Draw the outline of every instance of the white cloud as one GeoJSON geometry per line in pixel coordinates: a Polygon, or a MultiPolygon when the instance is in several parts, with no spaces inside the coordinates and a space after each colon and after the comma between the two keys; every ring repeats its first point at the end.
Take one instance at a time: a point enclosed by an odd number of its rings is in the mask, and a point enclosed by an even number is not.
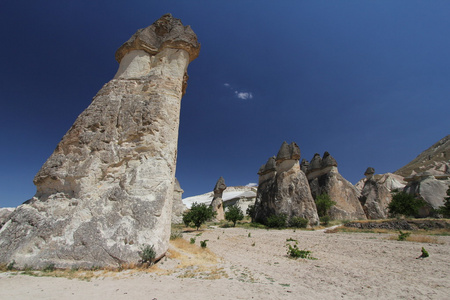
{"type": "Polygon", "coordinates": [[[240,99],[247,100],[247,99],[251,99],[253,98],[253,94],[250,92],[243,92],[235,91],[236,96],[240,99]]]}
{"type": "Polygon", "coordinates": [[[259,185],[256,183],[249,183],[245,186],[250,187],[255,187],[259,185]]]}
{"type": "Polygon", "coordinates": [[[224,86],[229,89],[234,91],[235,94],[237,98],[244,100],[253,99],[253,93],[251,92],[244,92],[236,90],[231,84],[227,83],[223,83],[223,87],[224,86]]]}

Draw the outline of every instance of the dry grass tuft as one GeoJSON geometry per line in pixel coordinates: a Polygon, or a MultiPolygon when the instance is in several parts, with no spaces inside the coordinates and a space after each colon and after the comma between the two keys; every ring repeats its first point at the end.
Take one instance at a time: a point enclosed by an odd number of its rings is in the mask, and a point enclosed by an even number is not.
{"type": "MultiPolygon", "coordinates": [[[[444,244],[438,240],[438,238],[431,236],[420,234],[412,234],[405,239],[405,241],[422,243],[439,244],[444,244]]],[[[389,240],[398,240],[398,235],[393,235],[389,237],[389,240]]]]}

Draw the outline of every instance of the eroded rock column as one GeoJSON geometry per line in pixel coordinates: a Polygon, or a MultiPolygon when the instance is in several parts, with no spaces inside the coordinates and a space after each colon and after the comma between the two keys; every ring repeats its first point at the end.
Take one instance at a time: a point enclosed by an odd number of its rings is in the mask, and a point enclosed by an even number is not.
{"type": "Polygon", "coordinates": [[[53,263],[58,267],[118,265],[127,262],[137,262],[142,245],[154,245],[157,257],[161,257],[168,250],[177,153],[180,101],[186,87],[188,64],[198,56],[200,46],[193,30],[168,14],[162,17],[149,27],[137,31],[115,54],[120,65],[116,76],[99,91],[88,108],[80,115],[33,180],[38,189],[35,197],[17,208],[9,220],[0,230],[0,261],[6,263],[15,260],[18,265],[41,266],[53,263]]]}

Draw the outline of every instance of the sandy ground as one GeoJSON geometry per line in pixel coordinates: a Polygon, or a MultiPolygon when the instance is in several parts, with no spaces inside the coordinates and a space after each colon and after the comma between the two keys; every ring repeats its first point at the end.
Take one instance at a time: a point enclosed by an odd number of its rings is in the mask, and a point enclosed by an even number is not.
{"type": "Polygon", "coordinates": [[[431,243],[402,242],[389,239],[390,234],[340,233],[326,233],[322,231],[276,230],[232,228],[216,228],[202,231],[201,236],[195,236],[199,232],[185,233],[182,240],[172,243],[169,257],[162,259],[150,272],[126,271],[111,273],[99,272],[98,277],[89,281],[74,279],[20,275],[13,273],[0,273],[0,299],[185,299],[378,299],[450,299],[450,236],[437,236],[438,244],[431,243]],[[317,260],[292,259],[287,256],[286,240],[290,238],[297,240],[299,248],[309,250],[317,260]],[[417,259],[423,246],[431,256],[425,259],[417,259]],[[200,240],[208,240],[206,250],[198,247],[200,240]],[[192,236],[196,238],[195,246],[187,242],[192,236]]]}

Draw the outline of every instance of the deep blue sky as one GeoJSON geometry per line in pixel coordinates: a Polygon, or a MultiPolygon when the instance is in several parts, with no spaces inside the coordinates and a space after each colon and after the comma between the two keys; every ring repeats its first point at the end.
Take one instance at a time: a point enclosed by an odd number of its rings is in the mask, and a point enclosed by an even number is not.
{"type": "Polygon", "coordinates": [[[177,174],[186,197],[211,191],[218,177],[223,176],[230,187],[258,181],[257,171],[267,158],[276,154],[283,141],[295,142],[300,146],[302,157],[310,160],[316,152],[329,151],[339,164],[340,173],[353,183],[360,179],[368,166],[374,167],[377,173],[393,172],[413,159],[421,152],[450,132],[450,1],[442,1],[147,1],[5,1],[0,6],[1,69],[0,74],[0,163],[0,206],[16,206],[35,195],[32,179],[77,117],[89,104],[99,89],[113,77],[118,67],[113,54],[136,30],[150,25],[168,11],[194,29],[202,45],[200,55],[189,67],[188,91],[182,101],[177,174]]]}

